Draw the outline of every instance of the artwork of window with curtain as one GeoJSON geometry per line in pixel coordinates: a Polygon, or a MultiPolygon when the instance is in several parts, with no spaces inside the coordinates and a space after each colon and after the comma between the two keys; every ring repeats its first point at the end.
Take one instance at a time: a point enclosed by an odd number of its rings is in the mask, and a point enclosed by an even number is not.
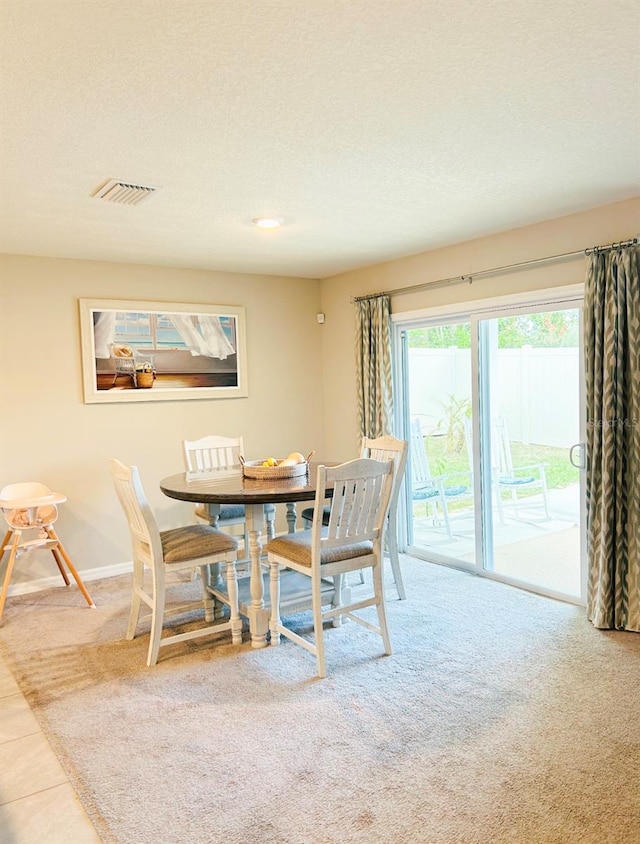
{"type": "Polygon", "coordinates": [[[81,300],[86,401],[151,400],[216,397],[247,394],[244,366],[244,309],[233,307],[166,305],[159,311],[160,302],[152,309],[149,303],[92,303],[81,300]]]}

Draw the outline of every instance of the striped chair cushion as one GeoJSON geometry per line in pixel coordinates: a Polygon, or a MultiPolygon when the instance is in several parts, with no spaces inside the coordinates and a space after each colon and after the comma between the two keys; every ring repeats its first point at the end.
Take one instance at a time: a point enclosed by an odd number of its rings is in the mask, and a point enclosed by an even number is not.
{"type": "Polygon", "coordinates": [[[234,538],[207,525],[192,525],[160,532],[164,560],[167,564],[184,562],[235,550],[238,544],[234,538]]]}
{"type": "MultiPolygon", "coordinates": [[[[267,553],[272,553],[284,557],[300,565],[311,567],[311,530],[306,530],[280,536],[267,543],[266,548],[267,553]]],[[[373,546],[371,542],[367,541],[352,545],[338,546],[321,550],[321,564],[326,564],[373,554],[373,546]]]]}

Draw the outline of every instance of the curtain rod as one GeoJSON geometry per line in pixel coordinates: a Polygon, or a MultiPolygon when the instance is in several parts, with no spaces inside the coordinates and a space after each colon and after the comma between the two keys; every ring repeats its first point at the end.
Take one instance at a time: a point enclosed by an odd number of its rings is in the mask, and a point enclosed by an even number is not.
{"type": "Polygon", "coordinates": [[[407,286],[386,291],[351,298],[352,303],[388,295],[399,295],[407,293],[420,291],[429,288],[464,283],[471,284],[475,278],[490,275],[497,275],[508,271],[521,269],[545,263],[570,260],[596,253],[604,252],[639,244],[638,237],[625,241],[612,243],[608,245],[594,247],[526,261],[480,271],[460,276],[456,276],[411,286],[407,286]]]}

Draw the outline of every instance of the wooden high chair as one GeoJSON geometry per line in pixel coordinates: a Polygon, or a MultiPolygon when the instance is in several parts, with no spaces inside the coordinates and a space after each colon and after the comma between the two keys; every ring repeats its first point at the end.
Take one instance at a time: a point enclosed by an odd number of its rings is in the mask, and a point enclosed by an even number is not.
{"type": "Polygon", "coordinates": [[[9,529],[5,535],[0,548],[0,561],[6,549],[10,544],[10,551],[0,599],[0,619],[3,612],[11,576],[16,558],[22,553],[37,549],[49,548],[66,585],[71,584],[63,565],[64,561],[90,607],[96,607],[53,527],[58,517],[57,505],[66,501],[66,496],[61,493],[52,492],[44,484],[36,482],[26,482],[5,486],[0,492],[0,507],[9,529]],[[24,531],[38,531],[38,537],[21,541],[24,531]]]}

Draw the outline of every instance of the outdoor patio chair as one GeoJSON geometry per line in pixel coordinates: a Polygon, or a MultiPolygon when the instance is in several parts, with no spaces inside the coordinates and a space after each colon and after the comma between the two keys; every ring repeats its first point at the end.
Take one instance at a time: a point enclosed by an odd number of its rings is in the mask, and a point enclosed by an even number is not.
{"type": "Polygon", "coordinates": [[[518,507],[524,503],[524,499],[518,497],[518,490],[524,490],[539,489],[542,496],[542,502],[546,518],[551,518],[546,477],[546,463],[536,463],[514,467],[506,419],[500,416],[492,420],[492,451],[493,477],[497,492],[496,496],[500,519],[504,522],[504,509],[505,503],[510,504],[514,509],[514,514],[518,516],[518,507]],[[510,502],[504,502],[501,492],[508,489],[510,496],[510,502]]]}
{"type": "Polygon", "coordinates": [[[433,517],[435,521],[442,520],[449,539],[453,540],[453,535],[449,510],[449,503],[456,500],[473,497],[473,486],[470,472],[460,472],[443,475],[432,475],[430,468],[421,425],[419,418],[414,418],[411,422],[410,456],[411,478],[411,489],[412,501],[425,501],[425,514],[431,504],[433,510],[433,517]],[[456,478],[467,481],[465,483],[455,484],[451,482],[456,478]]]}
{"type": "MultiPolygon", "coordinates": [[[[539,489],[542,496],[542,503],[546,518],[551,519],[546,474],[546,463],[537,463],[514,466],[509,435],[506,420],[503,416],[493,417],[491,424],[491,446],[492,484],[500,522],[505,523],[505,506],[513,506],[514,517],[519,518],[518,509],[527,501],[518,495],[519,490],[539,489]],[[504,501],[502,494],[506,490],[509,494],[509,501],[504,501]]],[[[471,420],[465,420],[465,434],[470,463],[473,459],[471,420]]]]}

